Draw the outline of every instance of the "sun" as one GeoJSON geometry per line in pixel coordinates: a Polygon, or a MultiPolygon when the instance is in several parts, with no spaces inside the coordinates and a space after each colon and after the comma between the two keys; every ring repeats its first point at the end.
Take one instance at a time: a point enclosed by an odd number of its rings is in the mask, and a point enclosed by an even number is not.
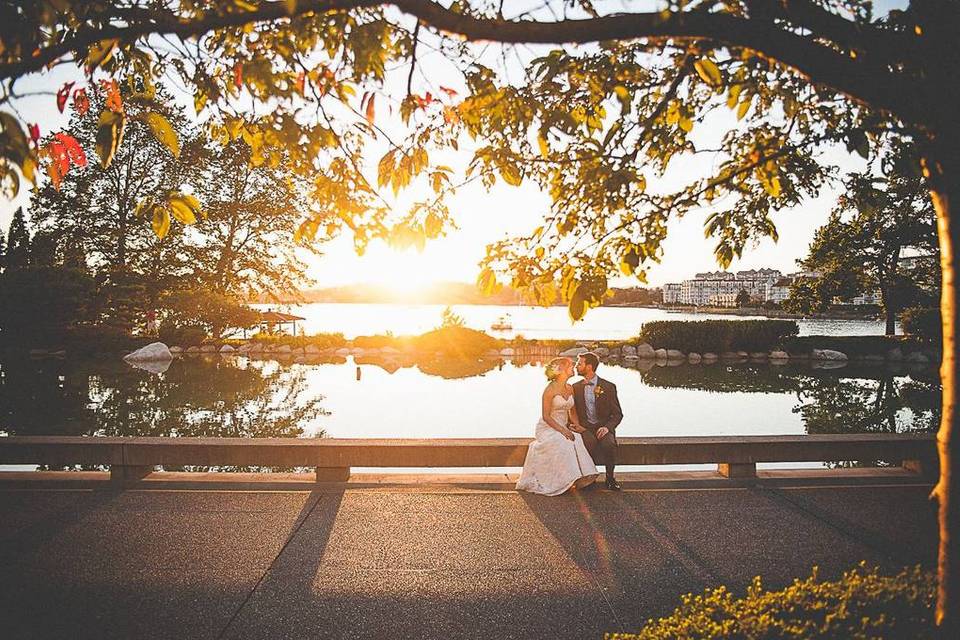
{"type": "Polygon", "coordinates": [[[387,287],[391,292],[401,295],[408,295],[422,291],[441,280],[443,271],[436,263],[425,255],[414,250],[399,251],[386,246],[372,246],[363,258],[364,270],[369,276],[362,280],[367,283],[387,287]]]}

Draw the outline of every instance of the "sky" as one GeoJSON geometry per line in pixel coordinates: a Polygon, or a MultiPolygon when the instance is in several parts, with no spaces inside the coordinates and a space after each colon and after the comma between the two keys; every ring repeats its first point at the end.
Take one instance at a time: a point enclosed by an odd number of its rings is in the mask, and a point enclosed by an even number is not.
{"type": "MultiPolygon", "coordinates": [[[[322,246],[323,255],[309,258],[309,274],[319,288],[361,283],[387,284],[400,289],[410,289],[435,281],[474,281],[486,244],[512,236],[527,233],[538,226],[549,208],[549,197],[527,181],[518,188],[500,182],[489,192],[478,185],[465,186],[449,203],[459,228],[442,238],[429,242],[421,254],[415,250],[397,251],[377,241],[372,242],[363,258],[355,254],[351,237],[341,237],[322,246]]],[[[780,238],[777,243],[765,238],[730,266],[731,270],[767,267],[787,272],[797,270],[796,261],[804,257],[815,230],[825,222],[838,194],[835,185],[824,189],[818,198],[774,215],[780,238]]],[[[707,213],[702,211],[671,222],[661,262],[648,269],[648,286],[656,286],[689,278],[699,272],[719,269],[712,253],[714,242],[703,235],[703,223],[707,213]]],[[[20,98],[16,103],[17,109],[39,124],[43,134],[65,127],[66,117],[58,113],[51,95],[20,98]]],[[[437,54],[421,54],[417,82],[425,87],[433,84],[462,85],[452,69],[446,67],[437,54]]],[[[41,79],[28,77],[18,85],[18,90],[27,94],[33,88],[51,89],[68,80],[83,79],[77,71],[57,68],[41,79]]],[[[0,200],[0,229],[6,230],[15,206],[29,203],[26,194],[13,203],[0,200]]],[[[618,278],[611,283],[614,287],[640,285],[635,278],[618,278]]],[[[731,113],[726,123],[720,122],[709,129],[721,132],[736,124],[731,113]]],[[[368,164],[374,177],[381,152],[371,154],[368,164]]],[[[875,3],[879,13],[901,2],[882,1],[875,3]]],[[[670,171],[683,172],[685,159],[676,159],[670,171]]],[[[842,155],[837,160],[847,168],[856,167],[855,162],[842,155]]],[[[464,154],[448,164],[465,166],[468,157],[464,154]]],[[[669,183],[659,185],[650,182],[651,189],[670,188],[669,183]]],[[[186,94],[179,96],[185,106],[192,103],[186,94]]],[[[384,90],[389,93],[398,88],[387,85],[384,90]]]]}

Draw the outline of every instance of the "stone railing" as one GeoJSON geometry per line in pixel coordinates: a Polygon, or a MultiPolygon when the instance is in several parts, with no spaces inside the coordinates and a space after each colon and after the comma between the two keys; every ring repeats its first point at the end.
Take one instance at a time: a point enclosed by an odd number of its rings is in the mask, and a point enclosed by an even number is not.
{"type": "MultiPolygon", "coordinates": [[[[349,478],[351,467],[521,467],[530,441],[526,438],[470,439],[294,439],[98,437],[0,437],[0,464],[74,465],[109,466],[112,480],[133,481],[143,477],[158,467],[213,466],[315,467],[317,481],[342,481],[349,478]]],[[[937,462],[934,434],[859,434],[843,435],[721,436],[697,437],[620,437],[618,465],[668,465],[716,463],[721,474],[729,478],[755,477],[757,463],[794,462],[879,461],[896,464],[917,473],[931,473],[937,462]]]]}

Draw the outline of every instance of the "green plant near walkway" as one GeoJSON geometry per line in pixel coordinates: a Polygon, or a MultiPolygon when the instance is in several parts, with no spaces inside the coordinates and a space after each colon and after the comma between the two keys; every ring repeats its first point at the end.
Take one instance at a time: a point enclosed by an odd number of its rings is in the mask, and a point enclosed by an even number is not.
{"type": "Polygon", "coordinates": [[[778,346],[787,338],[798,334],[799,328],[796,322],[784,320],[706,320],[697,322],[681,321],[658,321],[646,323],[641,330],[639,338],[657,348],[678,349],[683,351],[704,352],[720,352],[736,350],[755,351],[766,351],[778,346]]]}
{"type": "Polygon", "coordinates": [[[934,637],[933,611],[936,595],[936,576],[917,567],[905,569],[893,576],[880,575],[880,570],[861,565],[845,573],[838,581],[819,581],[816,566],[808,579],[798,579],[782,590],[764,591],[759,577],[755,578],[744,597],[738,599],[725,586],[706,591],[701,595],[687,594],[671,616],[649,621],[637,634],[607,634],[607,640],[677,640],[701,638],[749,640],[826,639],[849,640],[875,638],[902,638],[921,639],[934,637]]]}

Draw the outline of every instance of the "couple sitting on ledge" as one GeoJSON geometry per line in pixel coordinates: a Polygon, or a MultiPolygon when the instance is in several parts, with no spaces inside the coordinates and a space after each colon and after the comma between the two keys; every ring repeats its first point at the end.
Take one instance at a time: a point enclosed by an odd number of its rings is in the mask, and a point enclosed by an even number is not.
{"type": "Polygon", "coordinates": [[[599,360],[596,354],[589,352],[579,355],[576,364],[576,372],[583,378],[571,385],[567,382],[574,374],[574,361],[565,357],[554,358],[546,367],[547,385],[542,396],[542,415],[536,426],[535,439],[529,446],[517,489],[550,496],[559,495],[572,488],[581,488],[593,484],[599,477],[596,464],[603,464],[606,468],[605,486],[611,490],[619,490],[620,486],[614,476],[617,448],[615,431],[623,418],[615,384],[596,376],[599,360]]]}

